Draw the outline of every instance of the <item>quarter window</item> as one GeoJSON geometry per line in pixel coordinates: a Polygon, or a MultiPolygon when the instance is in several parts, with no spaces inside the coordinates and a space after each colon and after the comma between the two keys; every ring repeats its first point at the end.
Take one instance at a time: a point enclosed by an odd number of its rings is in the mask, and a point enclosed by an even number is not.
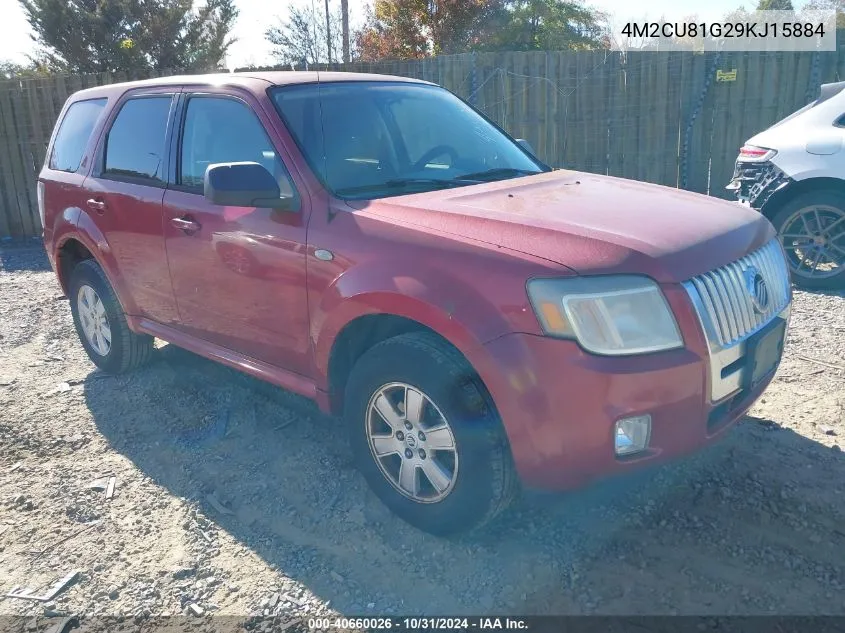
{"type": "Polygon", "coordinates": [[[115,119],[107,138],[105,154],[105,174],[120,177],[138,178],[160,182],[164,180],[164,165],[166,132],[172,97],[168,96],[142,97],[129,100],[123,106],[115,119]]]}
{"type": "Polygon", "coordinates": [[[78,170],[91,134],[106,104],[107,99],[94,99],[74,102],[68,109],[62,121],[56,136],[49,164],[50,169],[73,172],[78,170]]]}

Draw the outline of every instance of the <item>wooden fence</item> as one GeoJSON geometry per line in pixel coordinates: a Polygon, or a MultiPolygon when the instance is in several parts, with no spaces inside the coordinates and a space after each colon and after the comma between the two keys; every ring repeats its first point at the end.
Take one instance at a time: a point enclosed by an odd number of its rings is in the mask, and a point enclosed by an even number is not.
{"type": "MultiPolygon", "coordinates": [[[[466,54],[403,62],[355,63],[331,69],[403,75],[437,82],[470,102],[514,136],[527,139],[543,160],[552,165],[663,184],[723,197],[739,147],[745,140],[815,98],[820,84],[845,78],[845,46],[835,52],[809,53],[760,52],[696,54],[692,53],[549,52],[466,54]]],[[[0,81],[0,237],[40,236],[35,183],[52,127],[65,98],[80,88],[137,78],[119,73],[0,81]]]]}

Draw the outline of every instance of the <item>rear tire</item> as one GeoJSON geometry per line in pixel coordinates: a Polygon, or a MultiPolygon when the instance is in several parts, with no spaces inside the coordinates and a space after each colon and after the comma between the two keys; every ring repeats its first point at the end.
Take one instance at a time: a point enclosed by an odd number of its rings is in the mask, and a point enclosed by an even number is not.
{"type": "Polygon", "coordinates": [[[77,264],[71,273],[69,287],[69,297],[75,328],[82,344],[92,362],[103,371],[113,374],[123,373],[139,367],[151,359],[155,341],[151,336],[135,333],[130,330],[121,306],[114,291],[103,270],[94,260],[88,259],[77,264]]]}
{"type": "Polygon", "coordinates": [[[845,290],[845,194],[832,191],[815,191],[802,194],[789,201],[773,214],[771,220],[785,249],[793,283],[799,288],[807,290],[845,290]]]}
{"type": "Polygon", "coordinates": [[[381,342],[365,353],[354,366],[346,387],[344,411],[353,453],[358,466],[373,491],[383,503],[402,519],[421,530],[440,536],[444,536],[479,528],[504,511],[514,499],[518,490],[518,481],[503,427],[490,397],[474,370],[456,349],[431,332],[410,332],[381,342]]]}

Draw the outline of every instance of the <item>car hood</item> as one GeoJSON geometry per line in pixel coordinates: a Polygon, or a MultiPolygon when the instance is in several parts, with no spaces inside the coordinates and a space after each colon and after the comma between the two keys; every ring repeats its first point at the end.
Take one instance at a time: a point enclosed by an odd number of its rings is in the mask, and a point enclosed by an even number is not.
{"type": "Polygon", "coordinates": [[[774,236],[772,225],[758,213],[739,204],[676,189],[627,180],[570,171],[559,170],[533,176],[445,190],[381,199],[354,205],[376,215],[436,232],[447,233],[536,256],[563,265],[580,274],[634,273],[647,275],[660,282],[678,282],[738,259],[774,236]]]}

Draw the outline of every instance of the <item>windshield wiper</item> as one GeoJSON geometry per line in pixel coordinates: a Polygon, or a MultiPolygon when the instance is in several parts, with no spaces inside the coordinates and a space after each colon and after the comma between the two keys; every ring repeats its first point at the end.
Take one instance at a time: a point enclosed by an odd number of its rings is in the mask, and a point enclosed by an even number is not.
{"type": "Polygon", "coordinates": [[[471,180],[479,182],[496,180],[519,176],[539,174],[544,172],[512,168],[494,168],[488,170],[467,174],[456,176],[453,180],[471,180]]]}
{"type": "Polygon", "coordinates": [[[353,187],[344,188],[337,190],[338,194],[362,193],[372,191],[376,191],[384,189],[393,189],[416,185],[433,185],[438,188],[448,188],[460,186],[463,184],[472,184],[472,180],[465,182],[466,179],[462,177],[457,177],[452,179],[402,178],[388,180],[382,183],[378,183],[353,187]]]}

